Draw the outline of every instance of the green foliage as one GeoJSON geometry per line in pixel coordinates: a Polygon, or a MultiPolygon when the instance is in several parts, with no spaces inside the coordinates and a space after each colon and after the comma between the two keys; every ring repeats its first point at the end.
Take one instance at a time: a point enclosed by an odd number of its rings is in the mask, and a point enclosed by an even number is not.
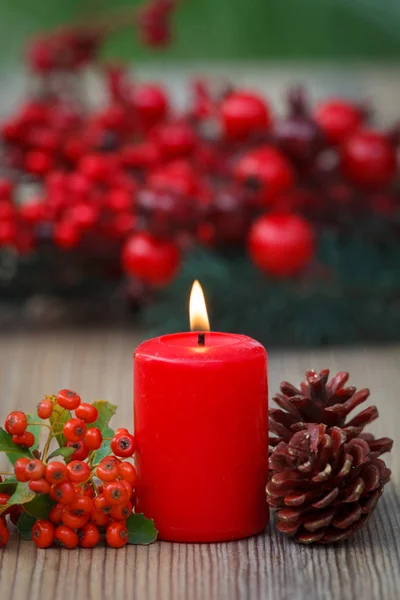
{"type": "Polygon", "coordinates": [[[17,484],[17,482],[16,477],[12,476],[1,482],[0,483],[0,493],[4,493],[10,495],[12,495],[15,491],[17,484]]]}
{"type": "Polygon", "coordinates": [[[35,422],[39,421],[37,415],[33,414],[27,414],[26,416],[29,424],[27,428],[27,431],[31,432],[34,436],[35,437],[35,441],[34,445],[30,448],[31,453],[39,447],[41,433],[43,428],[39,425],[30,425],[31,422],[35,422]]]}
{"type": "MultiPolygon", "coordinates": [[[[294,58],[387,57],[400,55],[400,48],[398,32],[400,21],[400,9],[397,0],[349,0],[345,1],[323,0],[254,0],[247,2],[238,0],[198,0],[182,3],[174,17],[175,40],[171,47],[163,51],[144,48],[130,26],[124,31],[111,37],[105,50],[106,56],[135,60],[152,59],[158,62],[170,58],[204,60],[294,58]]],[[[138,0],[118,0],[112,3],[102,0],[94,4],[77,0],[55,0],[49,3],[44,0],[19,0],[15,10],[11,10],[8,0],[0,0],[0,46],[3,63],[11,56],[18,56],[27,37],[47,29],[92,16],[97,13],[106,14],[119,6],[133,6],[143,3],[138,0]]]]}
{"type": "Polygon", "coordinates": [[[174,331],[184,331],[189,329],[187,308],[190,289],[194,279],[199,279],[205,291],[212,330],[242,333],[252,336],[267,346],[312,346],[400,339],[400,240],[396,230],[376,220],[372,223],[351,223],[342,232],[325,231],[320,235],[317,261],[302,277],[291,280],[281,280],[265,276],[256,269],[245,254],[237,251],[209,252],[198,249],[188,256],[180,274],[173,284],[162,290],[153,303],[143,309],[141,317],[149,336],[174,331]]]}
{"type": "Polygon", "coordinates": [[[65,462],[69,462],[70,459],[72,455],[76,450],[74,447],[59,447],[50,454],[47,459],[48,460],[59,456],[64,458],[65,462]]]}
{"type": "Polygon", "coordinates": [[[23,457],[32,458],[32,454],[30,450],[21,446],[17,445],[12,442],[12,438],[11,434],[0,428],[0,452],[5,452],[5,453],[12,464],[14,464],[18,458],[23,457]]]}
{"type": "Polygon", "coordinates": [[[128,531],[128,544],[136,544],[147,545],[153,543],[157,538],[158,533],[154,525],[154,521],[146,518],[143,514],[133,514],[127,519],[126,524],[128,531]]]}
{"type": "Polygon", "coordinates": [[[65,446],[66,442],[66,439],[62,431],[63,426],[72,416],[69,410],[64,409],[57,404],[53,398],[53,412],[50,418],[50,424],[53,425],[57,420],[57,429],[59,432],[55,437],[60,447],[65,446]]]}
{"type": "Polygon", "coordinates": [[[19,504],[25,504],[31,501],[35,496],[35,492],[30,490],[28,482],[24,483],[18,482],[15,488],[14,492],[8,500],[7,504],[0,506],[0,514],[5,511],[8,507],[19,504]]]}
{"type": "Polygon", "coordinates": [[[47,519],[50,512],[53,507],[56,503],[51,499],[49,495],[45,494],[37,494],[31,501],[24,505],[24,509],[29,515],[38,519],[47,519]]]}
{"type": "Polygon", "coordinates": [[[32,529],[36,522],[36,518],[24,512],[23,512],[19,518],[17,524],[17,528],[21,536],[25,540],[32,540],[32,529]]]}
{"type": "Polygon", "coordinates": [[[112,404],[107,401],[103,400],[93,401],[92,405],[95,406],[98,411],[98,417],[95,423],[91,424],[90,427],[98,427],[103,433],[103,429],[108,426],[109,422],[116,412],[117,406],[112,404]]]}
{"type": "MultiPolygon", "coordinates": [[[[103,441],[100,447],[93,455],[93,465],[99,464],[101,460],[107,456],[112,453],[110,448],[111,440],[108,439],[103,441]]],[[[103,437],[112,438],[114,434],[114,430],[106,426],[102,431],[103,437]]]]}

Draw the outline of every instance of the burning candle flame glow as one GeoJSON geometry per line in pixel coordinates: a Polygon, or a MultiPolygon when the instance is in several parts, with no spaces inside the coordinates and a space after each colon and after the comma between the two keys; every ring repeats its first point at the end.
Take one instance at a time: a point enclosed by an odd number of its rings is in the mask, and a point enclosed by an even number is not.
{"type": "Polygon", "coordinates": [[[190,322],[190,327],[191,331],[209,331],[210,327],[205,300],[203,291],[199,282],[195,279],[191,290],[189,306],[190,322]]]}

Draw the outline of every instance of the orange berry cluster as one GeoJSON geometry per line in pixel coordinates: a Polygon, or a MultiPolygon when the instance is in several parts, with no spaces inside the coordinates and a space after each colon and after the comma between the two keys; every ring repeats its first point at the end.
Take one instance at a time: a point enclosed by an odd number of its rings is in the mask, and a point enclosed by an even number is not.
{"type": "MultiPolygon", "coordinates": [[[[32,528],[32,539],[39,548],[48,548],[56,542],[66,548],[84,547],[91,548],[97,545],[104,532],[107,545],[118,549],[128,543],[128,530],[126,521],[134,512],[136,471],[132,463],[127,460],[133,456],[136,448],[135,437],[125,428],[117,429],[111,438],[104,437],[102,429],[96,425],[99,415],[95,405],[82,402],[80,396],[72,391],[64,389],[55,396],[45,398],[37,405],[37,415],[40,421],[49,420],[49,424],[31,422],[23,411],[14,411],[7,416],[4,427],[13,445],[20,446],[22,454],[14,463],[13,480],[28,487],[32,497],[47,495],[49,509],[47,517],[36,520],[32,528]],[[28,430],[29,425],[41,425],[50,431],[42,453],[37,450],[30,451],[37,441],[33,433],[28,430]],[[52,453],[58,458],[54,461],[49,453],[51,441],[63,442],[57,452],[52,453]],[[64,457],[64,462],[57,457],[64,457]]],[[[15,524],[24,512],[24,504],[12,504],[12,494],[0,493],[0,547],[5,545],[10,537],[6,517],[15,524]]]]}

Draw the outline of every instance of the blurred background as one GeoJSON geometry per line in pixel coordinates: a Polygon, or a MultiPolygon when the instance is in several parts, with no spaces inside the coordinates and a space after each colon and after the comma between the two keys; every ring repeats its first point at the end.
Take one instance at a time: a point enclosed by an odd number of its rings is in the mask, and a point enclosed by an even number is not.
{"type": "MultiPolygon", "coordinates": [[[[0,293],[0,322],[15,324],[15,307],[23,305],[27,322],[77,321],[127,318],[150,334],[187,328],[186,302],[191,283],[196,276],[203,281],[217,330],[241,330],[275,345],[313,345],[400,340],[400,192],[398,168],[400,76],[400,4],[395,0],[183,0],[174,8],[164,44],[143,43],[143,24],[135,27],[129,15],[141,3],[98,0],[17,0],[12,3],[0,0],[0,115],[3,119],[3,154],[0,178],[15,179],[19,189],[0,201],[0,293]],[[308,234],[316,239],[297,266],[267,265],[272,250],[264,233],[263,248],[249,251],[251,228],[258,218],[279,211],[307,219],[308,234]],[[48,41],[54,32],[106,22],[110,15],[120,23],[79,67],[43,68],[37,66],[30,40],[48,41]],[[289,162],[294,184],[255,205],[256,191],[244,189],[254,173],[238,186],[237,166],[247,154],[269,143],[289,162]],[[180,256],[166,274],[149,275],[148,263],[154,256],[122,258],[130,240],[138,231],[153,235],[151,253],[160,239],[172,243],[180,256]],[[228,131],[224,104],[235,91],[255,94],[262,123],[240,137],[228,131]],[[60,103],[62,112],[66,88],[81,112],[69,131],[59,131],[52,122],[27,122],[30,102],[60,103]],[[134,95],[150,82],[164,95],[160,119],[144,126],[135,122],[132,131],[115,124],[120,108],[127,118],[140,113],[134,95]],[[338,99],[347,105],[339,109],[339,120],[350,111],[357,122],[341,139],[331,140],[318,115],[321,105],[338,99]],[[126,150],[147,140],[163,154],[155,179],[150,168],[124,163],[126,150]],[[87,156],[97,154],[105,165],[109,156],[118,157],[118,175],[125,183],[95,180],[87,171],[87,156]],[[132,77],[126,98],[107,96],[110,90],[110,65],[125,64],[132,77]],[[359,132],[372,161],[345,167],[347,135],[359,132]],[[196,150],[164,150],[183,122],[193,128],[196,150]],[[129,209],[111,206],[110,196],[129,180],[132,204],[129,209]],[[84,178],[89,188],[77,209],[68,188],[76,175],[84,178]],[[64,200],[55,202],[50,181],[62,173],[64,200]],[[171,189],[171,172],[178,159],[178,181],[184,180],[188,194],[171,189]],[[72,220],[84,210],[93,217],[90,233],[72,220]],[[208,103],[208,115],[193,116],[193,100],[208,103]],[[194,228],[186,208],[202,205],[194,228]],[[223,167],[203,163],[210,154],[224,162],[223,167]],[[38,216],[21,208],[39,200],[38,216]],[[17,218],[5,205],[11,200],[17,208],[17,218]],[[100,134],[108,135],[108,148],[98,142],[100,134]],[[200,75],[205,89],[192,85],[200,75]],[[373,127],[372,141],[364,130],[373,127]],[[161,141],[164,124],[167,143],[161,141]],[[384,157],[377,167],[374,156],[384,157]],[[150,210],[148,192],[154,195],[150,210]],[[302,84],[301,101],[296,95],[302,84]]],[[[278,259],[288,253],[296,257],[304,238],[282,246],[278,259]]],[[[286,223],[275,226],[276,244],[292,239],[286,223]]],[[[62,41],[68,52],[76,41],[62,41]]],[[[244,120],[252,112],[244,102],[244,120]]],[[[268,171],[270,157],[259,167],[268,171]]],[[[264,177],[270,177],[256,172],[256,185],[264,177]]]]}

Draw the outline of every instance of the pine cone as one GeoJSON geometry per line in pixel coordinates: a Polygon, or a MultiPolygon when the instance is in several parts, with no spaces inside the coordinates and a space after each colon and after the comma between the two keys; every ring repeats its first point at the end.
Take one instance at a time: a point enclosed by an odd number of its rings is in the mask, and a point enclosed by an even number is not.
{"type": "MultiPolygon", "coordinates": [[[[294,538],[301,543],[327,543],[341,541],[349,537],[364,525],[372,513],[391,474],[384,462],[376,457],[377,453],[385,451],[389,443],[380,446],[372,451],[366,439],[353,436],[353,428],[348,442],[349,432],[336,426],[329,427],[325,424],[297,424],[295,434],[288,429],[285,437],[291,437],[289,441],[280,441],[270,456],[270,480],[267,486],[267,500],[271,507],[277,508],[278,530],[294,538]]],[[[307,406],[309,415],[313,407],[309,395],[305,396],[309,402],[302,405],[302,409],[307,406]]],[[[336,386],[331,386],[327,395],[331,399],[339,393],[331,390],[336,386]]],[[[346,415],[334,412],[334,416],[344,421],[346,415]]],[[[323,415],[324,409],[317,405],[316,409],[323,415]]],[[[296,393],[291,397],[305,397],[296,393]]],[[[330,405],[328,400],[326,406],[330,405]]]]}
{"type": "Polygon", "coordinates": [[[286,382],[281,383],[280,389],[282,393],[274,395],[273,399],[281,409],[270,409],[269,414],[269,431],[277,436],[270,438],[270,445],[275,446],[282,441],[289,442],[298,424],[311,423],[324,424],[328,427],[340,427],[346,433],[347,441],[355,437],[360,437],[368,442],[372,455],[378,456],[386,451],[390,451],[393,442],[388,438],[374,439],[373,435],[362,433],[365,426],[375,420],[379,416],[376,406],[371,406],[365,409],[350,420],[345,421],[351,411],[366,400],[371,393],[367,388],[357,391],[355,387],[344,387],[349,377],[349,372],[340,372],[328,382],[330,370],[324,369],[319,374],[312,370],[306,372],[306,381],[302,382],[299,389],[286,382]]]}

